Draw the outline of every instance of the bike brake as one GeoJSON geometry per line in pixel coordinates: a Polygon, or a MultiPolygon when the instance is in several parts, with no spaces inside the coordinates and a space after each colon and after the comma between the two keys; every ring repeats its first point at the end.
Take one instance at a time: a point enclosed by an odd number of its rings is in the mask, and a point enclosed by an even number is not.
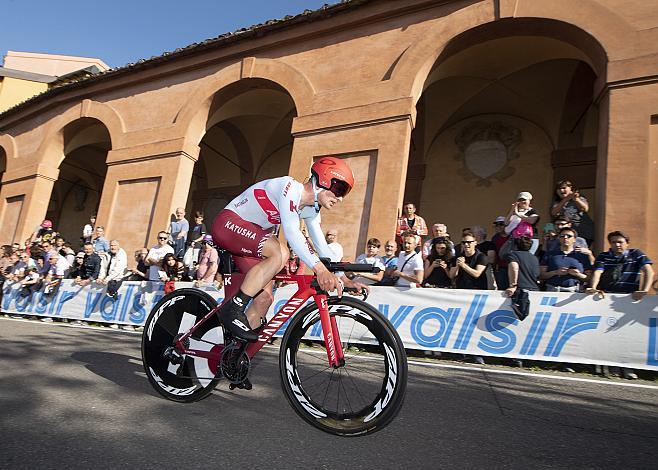
{"type": "Polygon", "coordinates": [[[350,293],[357,295],[362,296],[364,301],[367,299],[368,295],[368,291],[364,288],[359,290],[354,288],[345,287],[343,292],[350,293]]]}

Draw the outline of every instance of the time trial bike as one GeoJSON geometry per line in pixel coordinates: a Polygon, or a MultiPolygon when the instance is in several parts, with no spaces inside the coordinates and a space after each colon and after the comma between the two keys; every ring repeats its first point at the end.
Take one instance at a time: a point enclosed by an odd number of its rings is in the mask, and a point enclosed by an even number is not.
{"type": "MultiPolygon", "coordinates": [[[[382,429],[397,415],[403,403],[407,379],[407,360],[403,344],[395,329],[384,315],[365,301],[367,292],[360,293],[364,300],[351,296],[330,296],[319,287],[314,275],[278,274],[273,280],[297,284],[297,291],[258,331],[258,341],[249,343],[232,336],[219,322],[216,314],[220,306],[207,292],[192,288],[179,289],[165,296],[154,306],[145,323],[142,341],[142,358],[147,377],[157,392],[168,399],[179,402],[194,402],[209,395],[222,377],[229,380],[231,388],[252,388],[248,377],[254,355],[281,329],[285,329],[280,347],[279,364],[281,384],[286,398],[300,417],[323,431],[342,436],[364,435],[382,429]]],[[[379,269],[366,264],[330,263],[324,261],[330,272],[375,272],[379,269]]],[[[245,276],[238,272],[225,276],[225,301],[236,292],[245,276]]]]}

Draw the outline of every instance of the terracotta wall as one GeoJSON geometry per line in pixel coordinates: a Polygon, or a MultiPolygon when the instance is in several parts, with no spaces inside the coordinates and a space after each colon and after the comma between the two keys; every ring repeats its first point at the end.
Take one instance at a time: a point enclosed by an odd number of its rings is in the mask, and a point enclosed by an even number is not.
{"type": "MultiPolygon", "coordinates": [[[[427,159],[419,210],[428,224],[437,223],[447,224],[452,235],[458,239],[462,228],[477,225],[485,227],[491,236],[492,222],[498,214],[505,216],[520,191],[530,191],[533,195],[532,206],[541,214],[540,226],[551,220],[548,209],[552,201],[553,173],[551,165],[551,143],[544,132],[528,121],[500,115],[485,115],[463,121],[442,133],[431,148],[427,159]],[[473,124],[496,125],[519,131],[518,143],[508,149],[500,146],[501,160],[490,167],[492,158],[490,149],[486,159],[479,158],[477,151],[465,152],[456,144],[459,134],[473,124]]],[[[469,141],[469,147],[488,143],[488,141],[469,141]]]]}
{"type": "MultiPolygon", "coordinates": [[[[597,221],[601,221],[600,234],[612,227],[630,227],[635,242],[655,255],[655,167],[650,152],[651,116],[658,114],[655,85],[658,68],[658,21],[647,6],[650,2],[632,0],[619,9],[607,0],[580,2],[561,0],[542,2],[526,0],[428,2],[420,0],[374,1],[351,11],[217,47],[199,48],[197,52],[172,56],[82,85],[59,90],[57,94],[0,116],[0,144],[7,155],[7,167],[0,192],[1,241],[25,238],[44,217],[64,150],[63,127],[84,117],[101,121],[110,135],[111,149],[107,156],[108,169],[100,204],[98,223],[108,226],[108,235],[123,240],[128,250],[154,243],[154,232],[167,225],[173,208],[186,204],[200,142],[207,130],[213,99],[230,85],[240,86],[256,79],[271,82],[291,96],[297,111],[290,130],[294,140],[290,156],[290,174],[303,180],[314,157],[333,153],[353,160],[361,176],[358,185],[366,191],[345,204],[348,211],[342,220],[331,220],[343,232],[349,255],[360,253],[365,236],[386,239],[392,232],[405,190],[411,131],[417,123],[416,106],[437,58],[463,33],[487,25],[467,40],[476,42],[494,30],[498,34],[526,34],[549,37],[570,44],[590,64],[597,76],[594,93],[600,110],[597,149],[597,221]],[[25,197],[17,220],[16,199],[25,197]]],[[[516,174],[488,188],[464,184],[454,158],[454,129],[446,130],[440,149],[428,156],[425,181],[422,185],[422,211],[429,220],[447,218],[454,227],[484,222],[503,210],[512,196],[530,180],[541,210],[549,198],[550,151],[531,127],[517,122],[529,138],[522,143],[516,174]],[[468,193],[469,202],[481,208],[472,218],[460,212],[454,192],[468,193]],[[434,209],[435,201],[451,198],[445,211],[434,209]],[[439,184],[445,172],[454,172],[450,184],[439,184]]],[[[281,172],[288,154],[284,152],[263,174],[281,172]]]]}

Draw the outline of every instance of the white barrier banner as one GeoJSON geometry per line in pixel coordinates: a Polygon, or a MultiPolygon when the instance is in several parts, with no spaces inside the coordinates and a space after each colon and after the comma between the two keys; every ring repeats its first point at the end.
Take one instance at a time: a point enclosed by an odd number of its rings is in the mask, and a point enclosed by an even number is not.
{"type": "MultiPolygon", "coordinates": [[[[391,287],[372,287],[368,302],[383,313],[397,330],[407,349],[433,350],[476,355],[575,363],[615,365],[658,370],[658,296],[646,296],[641,302],[634,302],[630,295],[607,295],[601,298],[579,294],[538,292],[530,294],[531,307],[529,317],[520,323],[511,310],[509,300],[498,291],[481,291],[438,289],[402,289],[391,287]]],[[[84,287],[76,286],[72,280],[64,280],[56,295],[49,297],[39,291],[22,298],[19,283],[5,283],[2,304],[3,312],[142,326],[152,307],[164,296],[164,284],[155,282],[123,282],[116,300],[106,296],[104,287],[92,285],[84,287]]],[[[275,300],[267,315],[269,319],[296,291],[293,285],[276,290],[275,300]]],[[[219,302],[223,299],[223,292],[209,287],[203,289],[219,302]]],[[[177,283],[176,288],[189,287],[193,283],[177,283]]],[[[284,326],[276,336],[283,335],[284,326]]],[[[319,338],[322,333],[313,331],[319,338]]]]}
{"type": "MultiPolygon", "coordinates": [[[[443,289],[401,289],[393,287],[373,287],[367,301],[379,310],[390,320],[408,349],[432,350],[466,354],[573,363],[618,365],[635,368],[658,370],[658,296],[646,296],[641,302],[634,302],[630,295],[608,294],[603,298],[582,294],[538,292],[530,293],[530,315],[521,323],[511,310],[510,301],[501,291],[482,291],[443,289]]],[[[291,286],[276,291],[274,309],[280,308],[295,290],[291,286]]]]}
{"type": "MultiPolygon", "coordinates": [[[[43,316],[98,322],[124,324],[139,326],[143,325],[151,309],[164,295],[164,282],[123,282],[118,292],[117,299],[107,296],[105,287],[94,283],[84,287],[76,285],[73,280],[63,280],[56,294],[51,296],[44,295],[42,291],[35,292],[28,296],[22,297],[20,282],[5,283],[3,290],[2,311],[8,313],[43,316]]],[[[201,288],[220,302],[223,298],[223,290],[219,291],[213,287],[201,288]]],[[[192,287],[193,283],[176,283],[176,288],[192,287]]]]}

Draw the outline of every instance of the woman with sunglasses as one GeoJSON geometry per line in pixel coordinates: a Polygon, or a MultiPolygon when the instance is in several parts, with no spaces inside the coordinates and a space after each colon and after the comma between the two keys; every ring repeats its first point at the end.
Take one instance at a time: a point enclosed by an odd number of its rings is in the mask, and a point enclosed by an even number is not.
{"type": "Polygon", "coordinates": [[[320,225],[319,213],[321,209],[330,210],[348,194],[354,185],[354,175],[345,161],[334,157],[321,157],[311,166],[311,176],[305,183],[301,183],[288,176],[270,179],[254,184],[228,204],[215,219],[212,228],[212,236],[217,245],[233,254],[239,272],[247,273],[238,293],[219,310],[219,319],[233,335],[248,341],[255,341],[259,336],[251,329],[258,326],[273,300],[272,289],[272,279],[285,265],[289,258],[289,251],[285,242],[280,241],[275,234],[275,229],[280,225],[290,246],[306,265],[316,273],[319,284],[324,291],[342,290],[341,281],[347,286],[361,289],[366,287],[361,284],[350,280],[343,276],[341,280],[327,269],[310,247],[300,229],[300,223],[303,219],[316,250],[322,257],[331,258],[331,253],[320,225]],[[245,309],[252,299],[251,305],[245,309]]]}

